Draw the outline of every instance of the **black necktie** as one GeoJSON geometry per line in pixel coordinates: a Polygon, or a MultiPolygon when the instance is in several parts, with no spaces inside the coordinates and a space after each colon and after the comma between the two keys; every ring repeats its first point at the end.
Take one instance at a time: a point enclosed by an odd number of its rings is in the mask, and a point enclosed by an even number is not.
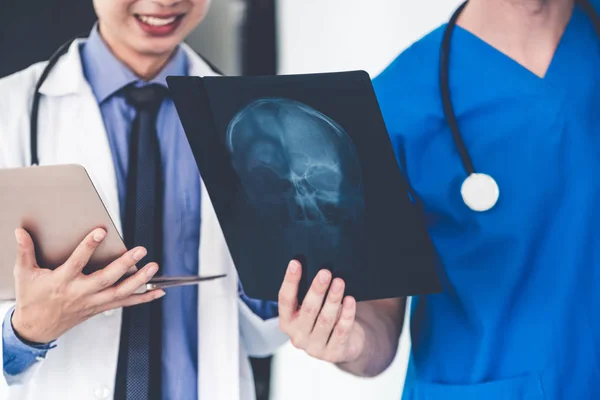
{"type": "MultiPolygon", "coordinates": [[[[125,98],[137,111],[131,130],[127,182],[126,205],[124,219],[124,234],[127,247],[144,246],[148,251],[147,255],[138,265],[138,269],[150,262],[162,263],[162,240],[163,222],[162,218],[163,192],[161,157],[156,127],[157,114],[168,90],[162,86],[154,84],[142,87],[129,86],[124,89],[125,98]]],[[[123,319],[115,395],[115,400],[147,400],[161,397],[161,301],[157,300],[150,303],[123,309],[123,319]]]]}

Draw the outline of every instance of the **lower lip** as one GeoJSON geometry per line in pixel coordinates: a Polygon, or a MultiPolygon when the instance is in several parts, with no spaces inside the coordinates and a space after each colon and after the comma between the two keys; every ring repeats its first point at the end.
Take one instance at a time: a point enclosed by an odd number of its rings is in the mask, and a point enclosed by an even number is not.
{"type": "Polygon", "coordinates": [[[178,17],[171,23],[167,25],[158,26],[152,25],[145,23],[136,17],[136,20],[140,26],[142,30],[151,35],[156,36],[166,36],[172,33],[176,30],[180,23],[183,17],[178,17]]]}

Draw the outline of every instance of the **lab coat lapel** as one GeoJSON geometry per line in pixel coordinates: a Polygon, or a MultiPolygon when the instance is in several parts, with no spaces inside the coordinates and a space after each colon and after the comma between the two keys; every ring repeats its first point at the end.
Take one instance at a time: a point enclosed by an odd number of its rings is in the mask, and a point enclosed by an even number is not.
{"type": "Polygon", "coordinates": [[[40,89],[41,94],[48,97],[42,97],[43,107],[40,107],[40,132],[38,136],[40,160],[40,164],[67,163],[75,163],[83,165],[95,186],[118,230],[121,231],[118,191],[114,165],[111,151],[100,110],[92,91],[83,74],[79,50],[81,40],[77,40],[71,45],[68,53],[57,64],[40,89]]]}
{"type": "MultiPolygon", "coordinates": [[[[39,156],[41,165],[74,163],[82,165],[86,170],[114,223],[117,229],[121,232],[119,205],[116,176],[111,151],[100,110],[92,91],[83,74],[78,48],[80,40],[72,44],[68,53],[57,64],[40,90],[43,95],[40,105],[39,124],[39,156]]],[[[69,349],[62,352],[49,352],[45,362],[48,369],[59,369],[67,365],[77,365],[77,358],[84,354],[95,363],[102,366],[94,371],[94,381],[112,384],[116,373],[121,325],[121,309],[113,311],[98,315],[74,328],[58,340],[57,344],[59,348],[69,349]],[[90,348],[89,343],[97,344],[90,348]]]]}
{"type": "MultiPolygon", "coordinates": [[[[240,386],[239,377],[240,365],[238,312],[237,275],[216,215],[204,183],[202,181],[201,203],[201,234],[199,260],[200,272],[204,275],[227,273],[227,278],[212,282],[203,283],[199,289],[199,301],[198,314],[200,338],[199,347],[199,399],[230,400],[240,398],[240,386]]],[[[205,76],[218,75],[191,49],[184,44],[190,63],[190,76],[205,76]]]]}

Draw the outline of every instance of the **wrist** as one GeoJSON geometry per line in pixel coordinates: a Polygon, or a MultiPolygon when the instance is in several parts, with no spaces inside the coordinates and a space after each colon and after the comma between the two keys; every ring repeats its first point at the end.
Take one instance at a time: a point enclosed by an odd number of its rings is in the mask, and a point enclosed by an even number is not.
{"type": "Polygon", "coordinates": [[[23,320],[21,313],[18,307],[13,311],[11,318],[11,323],[13,331],[15,335],[20,341],[29,346],[34,347],[39,347],[46,346],[51,344],[52,340],[45,340],[41,336],[36,334],[32,326],[28,323],[23,320]]]}

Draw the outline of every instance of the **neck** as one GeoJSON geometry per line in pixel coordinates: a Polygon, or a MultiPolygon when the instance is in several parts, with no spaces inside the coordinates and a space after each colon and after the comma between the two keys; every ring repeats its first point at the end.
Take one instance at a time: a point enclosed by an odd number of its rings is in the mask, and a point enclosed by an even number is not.
{"type": "Polygon", "coordinates": [[[174,52],[162,54],[143,54],[133,51],[116,38],[111,35],[109,30],[102,30],[102,26],[99,24],[99,33],[110,50],[115,56],[141,79],[148,81],[156,77],[161,70],[165,67],[174,52]]]}
{"type": "Polygon", "coordinates": [[[470,0],[458,22],[459,25],[515,60],[539,76],[544,76],[549,66],[558,45],[571,16],[575,0],[470,0]]]}

